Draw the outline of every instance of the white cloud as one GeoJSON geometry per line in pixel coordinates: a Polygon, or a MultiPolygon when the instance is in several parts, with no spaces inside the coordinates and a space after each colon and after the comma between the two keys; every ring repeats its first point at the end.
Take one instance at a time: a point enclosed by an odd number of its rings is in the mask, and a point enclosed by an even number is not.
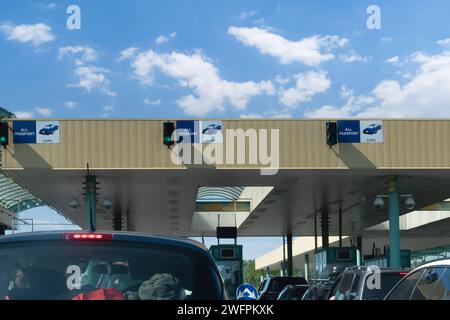
{"type": "Polygon", "coordinates": [[[444,39],[437,41],[437,44],[444,47],[450,47],[450,38],[445,38],[447,39],[444,39]]]}
{"type": "Polygon", "coordinates": [[[52,111],[48,108],[37,107],[36,109],[35,109],[38,114],[44,117],[50,117],[52,113],[52,111]]]}
{"type": "Polygon", "coordinates": [[[399,65],[400,61],[400,60],[399,56],[394,56],[390,58],[385,60],[385,62],[396,66],[399,65]]]}
{"type": "Polygon", "coordinates": [[[68,109],[74,109],[75,107],[78,103],[73,101],[65,101],[64,103],[64,107],[66,107],[68,109]]]}
{"type": "Polygon", "coordinates": [[[104,106],[103,109],[103,113],[100,115],[103,117],[108,117],[113,113],[114,113],[116,109],[115,106],[110,105],[108,106],[104,106]]]}
{"type": "Polygon", "coordinates": [[[344,55],[340,55],[341,60],[346,63],[361,62],[367,62],[371,59],[368,57],[364,57],[360,55],[353,51],[348,54],[344,55]]]}
{"type": "Polygon", "coordinates": [[[161,100],[160,99],[156,100],[144,99],[144,104],[151,106],[159,105],[161,104],[161,100]]]}
{"type": "Polygon", "coordinates": [[[322,36],[316,35],[297,41],[290,41],[279,35],[272,33],[268,30],[255,27],[252,28],[238,27],[233,26],[228,28],[228,33],[232,35],[239,41],[248,46],[256,47],[261,53],[270,55],[278,59],[283,64],[289,64],[295,62],[300,62],[308,66],[317,66],[326,61],[333,59],[334,55],[330,51],[336,48],[345,46],[349,40],[334,35],[330,36],[322,36]]]}
{"type": "Polygon", "coordinates": [[[76,65],[84,65],[84,64],[96,61],[98,58],[98,54],[95,49],[92,48],[88,46],[68,46],[66,47],[62,47],[58,49],[59,54],[58,58],[61,59],[64,57],[68,57],[79,56],[79,58],[76,58],[75,61],[76,65]]]}
{"type": "Polygon", "coordinates": [[[32,6],[38,9],[48,10],[52,10],[58,7],[59,5],[55,3],[46,3],[48,4],[42,3],[36,3],[38,4],[33,4],[32,6]]]}
{"type": "Polygon", "coordinates": [[[89,92],[97,90],[107,95],[112,96],[116,96],[116,93],[112,91],[109,87],[109,81],[105,74],[109,72],[107,69],[93,66],[81,66],[76,68],[74,73],[78,78],[78,82],[69,85],[69,87],[82,88],[89,92]]]}
{"type": "Polygon", "coordinates": [[[292,118],[292,116],[287,110],[277,111],[271,110],[273,111],[268,111],[261,113],[240,114],[240,118],[245,119],[257,119],[264,118],[283,119],[287,119],[292,118]]]}
{"type": "Polygon", "coordinates": [[[28,119],[35,118],[36,114],[36,112],[39,116],[46,117],[50,117],[52,113],[52,110],[48,108],[42,107],[37,107],[32,111],[16,111],[14,112],[15,116],[19,119],[28,119]]]}
{"type": "Polygon", "coordinates": [[[251,10],[253,11],[249,11],[241,12],[239,15],[239,19],[244,20],[250,17],[256,16],[257,12],[256,10],[251,10]]]}
{"type": "Polygon", "coordinates": [[[88,93],[95,90],[107,95],[114,97],[117,94],[110,89],[110,82],[107,76],[110,70],[92,65],[88,65],[91,63],[97,61],[98,57],[97,51],[88,46],[69,46],[59,48],[59,59],[66,57],[72,58],[76,66],[74,73],[78,80],[76,83],[69,84],[68,87],[81,88],[85,89],[88,93]]]}
{"type": "Polygon", "coordinates": [[[34,117],[34,113],[29,111],[18,111],[14,112],[15,116],[19,119],[29,119],[34,117]]]}
{"type": "Polygon", "coordinates": [[[139,48],[135,47],[131,47],[124,50],[120,53],[119,60],[120,61],[126,60],[131,58],[134,57],[139,50],[139,48]]]}
{"type": "Polygon", "coordinates": [[[355,96],[352,94],[347,95],[345,104],[341,107],[325,106],[316,110],[312,110],[306,113],[306,116],[314,117],[319,116],[338,115],[342,117],[368,117],[391,118],[448,118],[450,115],[450,109],[449,105],[450,97],[450,51],[446,51],[435,55],[428,55],[422,52],[419,52],[412,55],[412,61],[418,63],[418,70],[403,84],[395,80],[384,80],[379,82],[372,91],[370,96],[355,96]]]}
{"type": "Polygon", "coordinates": [[[327,77],[327,73],[323,71],[316,72],[312,71],[307,73],[301,73],[294,76],[295,79],[297,79],[295,87],[287,89],[280,89],[280,100],[282,104],[288,107],[294,107],[298,106],[302,102],[311,101],[314,95],[325,92],[329,89],[331,85],[331,80],[327,77]]]}
{"type": "Polygon", "coordinates": [[[338,108],[330,105],[326,105],[314,110],[310,110],[305,113],[305,116],[309,118],[332,118],[347,117],[351,117],[360,112],[370,105],[376,100],[370,96],[359,95],[355,95],[354,91],[350,90],[343,86],[341,89],[341,96],[345,101],[344,105],[338,108]]]}
{"type": "Polygon", "coordinates": [[[176,32],[173,32],[168,35],[169,36],[162,35],[158,36],[155,41],[156,44],[161,44],[169,42],[171,38],[172,39],[175,38],[177,34],[176,32]]]}
{"type": "Polygon", "coordinates": [[[383,37],[382,39],[381,37],[381,42],[386,43],[392,42],[394,40],[393,37],[383,37]]]}
{"type": "Polygon", "coordinates": [[[241,113],[240,118],[245,119],[256,119],[263,118],[263,115],[261,114],[251,113],[253,114],[242,114],[241,113]]]}
{"type": "Polygon", "coordinates": [[[218,70],[207,57],[198,52],[196,52],[190,55],[176,52],[168,54],[158,54],[152,50],[148,50],[140,53],[131,59],[131,65],[135,76],[144,85],[151,85],[154,80],[154,73],[157,69],[165,75],[178,80],[179,86],[192,90],[193,94],[182,97],[177,101],[178,106],[183,109],[186,114],[193,116],[202,116],[215,111],[224,111],[226,102],[230,104],[239,110],[244,110],[252,97],[264,94],[272,95],[276,93],[271,81],[266,81],[256,82],[252,81],[242,82],[233,82],[221,79],[218,70]]]}
{"type": "Polygon", "coordinates": [[[34,46],[38,46],[45,43],[53,41],[55,37],[52,32],[52,28],[46,24],[40,23],[35,24],[31,25],[29,24],[15,25],[8,23],[0,25],[0,30],[6,34],[7,40],[16,41],[24,43],[31,42],[34,46]]]}
{"type": "Polygon", "coordinates": [[[276,76],[274,81],[281,85],[284,85],[290,82],[290,77],[286,76],[288,77],[283,77],[282,75],[278,75],[276,76]]]}

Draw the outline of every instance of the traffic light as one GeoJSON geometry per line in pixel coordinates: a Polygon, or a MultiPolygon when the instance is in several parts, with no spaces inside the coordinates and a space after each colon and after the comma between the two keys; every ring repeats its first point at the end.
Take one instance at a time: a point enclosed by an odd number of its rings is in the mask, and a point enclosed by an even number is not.
{"type": "Polygon", "coordinates": [[[170,148],[170,147],[174,145],[174,142],[172,136],[175,130],[175,124],[172,122],[165,122],[163,125],[163,144],[170,148]]]}
{"type": "Polygon", "coordinates": [[[8,145],[9,139],[9,132],[8,123],[3,121],[1,121],[0,124],[0,145],[1,145],[5,147],[8,145]]]}
{"type": "Polygon", "coordinates": [[[335,122],[327,122],[326,125],[326,141],[327,145],[331,147],[337,144],[337,123],[335,122]]]}

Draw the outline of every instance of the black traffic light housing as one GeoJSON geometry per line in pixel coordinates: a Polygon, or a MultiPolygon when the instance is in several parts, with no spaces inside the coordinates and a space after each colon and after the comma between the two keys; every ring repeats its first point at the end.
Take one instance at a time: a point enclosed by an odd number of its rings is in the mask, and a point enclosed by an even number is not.
{"type": "Polygon", "coordinates": [[[330,145],[330,148],[338,143],[337,138],[338,135],[337,130],[337,123],[335,122],[327,122],[326,125],[326,142],[329,147],[330,145]]]}
{"type": "Polygon", "coordinates": [[[164,122],[163,127],[163,144],[170,148],[170,147],[174,145],[173,137],[172,137],[175,130],[175,123],[173,122],[164,122]]]}
{"type": "Polygon", "coordinates": [[[4,121],[0,121],[0,145],[3,145],[1,146],[5,147],[8,145],[9,139],[9,132],[8,123],[4,121]]]}

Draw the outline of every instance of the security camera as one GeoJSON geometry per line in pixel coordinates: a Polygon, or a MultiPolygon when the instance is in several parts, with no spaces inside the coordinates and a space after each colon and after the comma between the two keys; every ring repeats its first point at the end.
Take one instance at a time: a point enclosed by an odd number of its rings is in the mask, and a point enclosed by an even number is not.
{"type": "Polygon", "coordinates": [[[74,198],[69,202],[69,206],[73,211],[74,209],[74,211],[80,207],[80,205],[79,201],[75,198],[74,198]]]}
{"type": "Polygon", "coordinates": [[[384,200],[380,197],[376,197],[374,203],[375,208],[379,209],[383,208],[385,203],[384,204],[384,200]]]}
{"type": "Polygon", "coordinates": [[[410,210],[414,209],[415,205],[415,201],[413,197],[409,196],[410,197],[407,197],[404,203],[405,207],[409,210],[410,210]]]}
{"type": "Polygon", "coordinates": [[[112,208],[113,204],[111,200],[112,199],[107,198],[103,201],[102,205],[104,208],[108,210],[112,208]]]}

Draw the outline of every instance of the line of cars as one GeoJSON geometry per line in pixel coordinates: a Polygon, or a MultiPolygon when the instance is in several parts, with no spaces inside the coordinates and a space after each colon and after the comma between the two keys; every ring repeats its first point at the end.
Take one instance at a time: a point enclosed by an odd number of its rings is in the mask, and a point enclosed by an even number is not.
{"type": "MultiPolygon", "coordinates": [[[[217,300],[228,299],[225,287],[216,264],[212,257],[204,247],[191,241],[151,236],[136,233],[122,232],[95,233],[83,232],[41,232],[0,237],[0,299],[11,300],[217,300]]],[[[258,299],[266,300],[450,300],[450,259],[442,259],[419,267],[409,272],[398,269],[380,269],[378,286],[368,268],[362,267],[330,266],[322,272],[321,277],[327,279],[317,280],[310,283],[302,277],[270,277],[263,280],[259,288],[258,299]]]]}
{"type": "Polygon", "coordinates": [[[378,268],[374,274],[374,269],[369,267],[348,267],[341,265],[332,265],[322,272],[320,278],[309,283],[303,277],[269,277],[263,280],[259,288],[259,300],[266,300],[450,300],[450,259],[441,259],[421,266],[413,270],[386,268],[378,268]],[[283,284],[287,285],[281,288],[283,284]]]}

